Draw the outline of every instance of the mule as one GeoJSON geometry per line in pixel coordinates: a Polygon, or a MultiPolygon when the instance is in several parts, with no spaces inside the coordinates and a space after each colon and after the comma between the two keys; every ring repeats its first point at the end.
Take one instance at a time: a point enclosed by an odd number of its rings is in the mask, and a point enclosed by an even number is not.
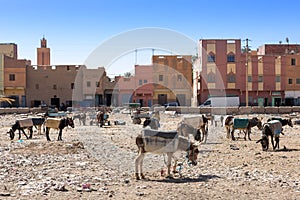
{"type": "Polygon", "coordinates": [[[167,161],[167,177],[172,177],[170,173],[171,163],[172,157],[173,159],[173,154],[177,151],[187,151],[187,157],[188,161],[192,163],[193,165],[197,165],[197,157],[199,152],[197,143],[192,142],[187,138],[183,136],[179,135],[177,131],[159,131],[151,129],[144,129],[141,134],[136,137],[136,144],[138,148],[138,155],[135,160],[135,175],[137,180],[145,178],[142,167],[145,153],[152,153],[161,154],[166,153],[168,158],[167,161]]]}
{"type": "Polygon", "coordinates": [[[183,116],[182,120],[181,119],[180,123],[183,122],[182,123],[190,125],[195,128],[199,129],[203,137],[200,138],[200,141],[204,143],[206,143],[206,142],[208,135],[208,124],[209,118],[203,115],[198,115],[194,116],[183,116]]]}
{"type": "Polygon", "coordinates": [[[156,118],[146,118],[144,122],[143,123],[143,128],[146,128],[148,126],[152,129],[157,130],[158,130],[158,129],[160,126],[159,120],[156,118]]]}
{"type": "Polygon", "coordinates": [[[75,122],[75,119],[78,119],[80,126],[81,124],[85,126],[86,122],[86,113],[83,112],[81,113],[74,114],[73,119],[75,122]]]}
{"type": "Polygon", "coordinates": [[[13,140],[15,135],[15,131],[18,130],[19,134],[19,139],[21,139],[21,133],[23,133],[27,139],[32,139],[33,131],[33,126],[37,128],[40,135],[41,133],[41,127],[43,124],[45,120],[45,118],[28,118],[24,119],[16,120],[15,124],[13,124],[11,128],[7,133],[9,133],[11,141],[12,140],[13,140]],[[29,138],[27,135],[24,130],[24,129],[28,129],[30,133],[29,138]]]}
{"type": "Polygon", "coordinates": [[[272,120],[263,125],[262,132],[262,138],[255,143],[261,143],[263,152],[264,151],[267,151],[269,147],[269,137],[271,137],[271,141],[273,149],[274,151],[277,147],[279,150],[279,138],[281,133],[282,135],[282,125],[280,121],[276,120],[272,120]],[[274,138],[275,140],[275,146],[274,143],[274,138]]]}
{"type": "Polygon", "coordinates": [[[257,126],[257,127],[260,131],[262,128],[262,121],[256,117],[251,118],[253,119],[241,118],[235,118],[231,115],[225,119],[225,125],[227,133],[227,138],[230,138],[230,132],[232,140],[236,140],[235,136],[234,135],[234,131],[237,129],[242,131],[245,133],[244,138],[245,141],[247,137],[248,134],[248,139],[251,140],[250,134],[251,132],[251,128],[257,126]]]}
{"type": "Polygon", "coordinates": [[[46,135],[47,141],[51,141],[50,137],[49,136],[49,132],[51,128],[57,129],[59,130],[58,137],[58,141],[62,140],[62,131],[64,128],[69,126],[73,128],[75,127],[73,119],[70,117],[66,117],[64,118],[47,118],[45,122],[46,131],[46,135]]]}

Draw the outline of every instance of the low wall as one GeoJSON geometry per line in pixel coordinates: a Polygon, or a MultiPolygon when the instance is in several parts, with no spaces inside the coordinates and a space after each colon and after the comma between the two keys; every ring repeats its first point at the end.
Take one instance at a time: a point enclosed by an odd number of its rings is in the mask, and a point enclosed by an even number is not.
{"type": "Polygon", "coordinates": [[[0,108],[0,114],[19,114],[34,113],[40,113],[45,112],[40,108],[30,108],[24,107],[26,108],[0,108]]]}
{"type": "Polygon", "coordinates": [[[288,114],[293,113],[300,112],[300,106],[290,107],[260,107],[256,106],[252,107],[248,106],[250,107],[198,107],[172,107],[168,108],[168,110],[177,111],[178,113],[185,114],[207,114],[226,115],[237,115],[258,114],[288,114]]]}
{"type": "MultiPolygon", "coordinates": [[[[187,107],[181,106],[183,107],[170,107],[166,110],[175,111],[179,112],[177,113],[186,114],[209,114],[226,115],[259,114],[287,114],[300,112],[300,106],[288,107],[225,107],[191,107],[187,107]]],[[[36,108],[0,108],[0,115],[3,114],[16,114],[37,113],[41,113],[45,112],[40,108],[38,107],[36,108]]],[[[165,110],[165,108],[163,107],[155,107],[154,110],[161,111],[165,110]]],[[[143,109],[148,110],[150,109],[147,109],[143,107],[143,109]]]]}

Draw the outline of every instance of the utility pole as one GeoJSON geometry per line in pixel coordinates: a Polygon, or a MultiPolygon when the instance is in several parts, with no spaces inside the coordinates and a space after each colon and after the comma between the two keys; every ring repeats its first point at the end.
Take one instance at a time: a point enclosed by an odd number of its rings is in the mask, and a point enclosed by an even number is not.
{"type": "Polygon", "coordinates": [[[248,53],[249,49],[248,42],[248,38],[246,38],[246,64],[245,62],[246,68],[246,92],[245,97],[246,95],[245,99],[246,97],[246,107],[248,107],[248,53]]]}

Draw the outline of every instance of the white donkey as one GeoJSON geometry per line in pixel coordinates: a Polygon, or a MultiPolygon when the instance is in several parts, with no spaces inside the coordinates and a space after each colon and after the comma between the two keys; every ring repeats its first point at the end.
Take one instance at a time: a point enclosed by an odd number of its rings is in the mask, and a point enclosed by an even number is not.
{"type": "Polygon", "coordinates": [[[197,157],[199,152],[198,147],[198,143],[192,142],[186,137],[182,136],[182,134],[175,131],[161,131],[150,129],[144,129],[141,134],[137,136],[136,141],[138,148],[138,155],[135,161],[135,171],[136,179],[139,180],[140,178],[144,179],[145,177],[143,173],[142,167],[145,153],[149,152],[153,153],[160,154],[166,153],[168,157],[167,164],[168,169],[167,174],[169,178],[170,176],[171,162],[173,155],[176,151],[186,151],[188,155],[187,157],[188,161],[192,163],[193,165],[197,165],[197,157]]]}

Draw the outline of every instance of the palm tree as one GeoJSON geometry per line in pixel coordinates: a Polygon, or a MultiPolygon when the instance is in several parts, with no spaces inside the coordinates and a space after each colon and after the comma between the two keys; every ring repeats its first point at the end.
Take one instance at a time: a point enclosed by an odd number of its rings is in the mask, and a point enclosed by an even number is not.
{"type": "Polygon", "coordinates": [[[128,78],[132,76],[131,72],[126,72],[124,75],[125,78],[128,78]]]}
{"type": "Polygon", "coordinates": [[[10,104],[12,104],[15,100],[7,97],[1,96],[0,97],[0,104],[2,102],[6,102],[10,104]]]}

